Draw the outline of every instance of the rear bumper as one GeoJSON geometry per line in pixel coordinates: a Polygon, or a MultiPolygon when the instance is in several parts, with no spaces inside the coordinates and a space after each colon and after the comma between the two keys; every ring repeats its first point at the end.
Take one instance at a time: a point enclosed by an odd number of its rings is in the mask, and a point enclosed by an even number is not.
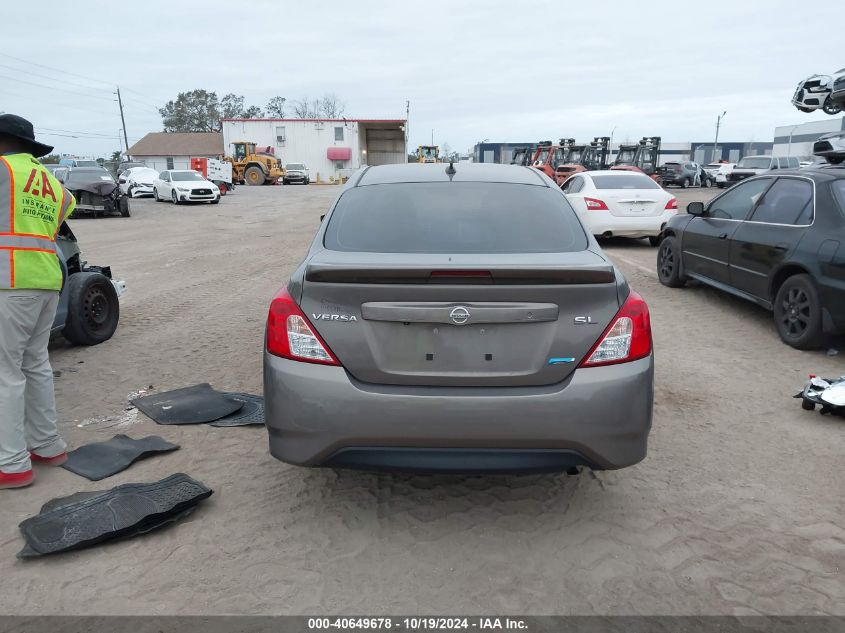
{"type": "Polygon", "coordinates": [[[498,471],[565,470],[579,464],[598,469],[615,469],[635,464],[645,457],[652,416],[653,390],[653,357],[615,366],[578,369],[563,383],[541,387],[481,388],[408,387],[363,384],[353,379],[345,369],[286,360],[264,353],[265,414],[271,454],[280,460],[297,465],[433,471],[498,471]]]}
{"type": "Polygon", "coordinates": [[[673,211],[656,216],[642,217],[637,216],[631,217],[614,216],[609,211],[592,211],[580,215],[586,229],[596,236],[600,236],[610,232],[613,236],[637,238],[658,236],[667,222],[677,214],[673,211]]]}

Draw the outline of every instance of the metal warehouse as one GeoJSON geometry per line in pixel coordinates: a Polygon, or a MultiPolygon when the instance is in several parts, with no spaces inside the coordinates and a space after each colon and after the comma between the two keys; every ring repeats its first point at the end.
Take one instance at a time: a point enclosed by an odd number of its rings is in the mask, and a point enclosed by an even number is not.
{"type": "Polygon", "coordinates": [[[270,147],[283,163],[304,163],[310,171],[311,179],[329,180],[348,175],[354,170],[369,165],[407,163],[406,121],[401,119],[293,119],[264,118],[260,119],[223,119],[222,130],[227,155],[231,155],[232,143],[239,141],[255,142],[259,149],[270,147]]]}
{"type": "Polygon", "coordinates": [[[845,117],[841,117],[776,127],[774,133],[774,145],[773,156],[786,156],[811,157],[813,153],[813,145],[818,138],[826,134],[845,131],[845,117]]]}

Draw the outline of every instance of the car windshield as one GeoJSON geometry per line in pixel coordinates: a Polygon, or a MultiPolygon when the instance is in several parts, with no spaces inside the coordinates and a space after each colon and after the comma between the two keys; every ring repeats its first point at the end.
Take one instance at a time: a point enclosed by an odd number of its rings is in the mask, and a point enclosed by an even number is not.
{"type": "Polygon", "coordinates": [[[542,163],[544,164],[549,154],[550,150],[548,149],[544,149],[540,150],[534,162],[542,163]]]}
{"type": "Polygon", "coordinates": [[[99,163],[95,160],[76,160],[74,164],[78,167],[98,167],[99,163]]]}
{"type": "Polygon", "coordinates": [[[587,247],[586,236],[573,210],[559,192],[547,187],[502,183],[457,182],[453,183],[410,183],[371,185],[348,190],[339,199],[326,230],[324,241],[326,248],[338,251],[406,253],[540,253],[579,251],[587,247]]]}
{"type": "Polygon", "coordinates": [[[659,189],[660,187],[656,182],[647,176],[634,173],[629,174],[597,175],[592,176],[593,183],[597,189],[659,189]]]}
{"type": "Polygon", "coordinates": [[[171,171],[171,177],[173,181],[202,181],[206,179],[203,176],[197,172],[191,171],[171,171]]]}
{"type": "Polygon", "coordinates": [[[103,169],[99,168],[77,168],[71,169],[66,179],[64,184],[69,188],[76,186],[86,185],[97,182],[115,182],[110,174],[103,169]]]}
{"type": "Polygon", "coordinates": [[[569,154],[566,160],[567,163],[576,164],[580,162],[583,152],[583,148],[573,148],[569,150],[569,154]]]}
{"type": "Polygon", "coordinates": [[[771,165],[771,157],[744,157],[736,165],[737,168],[759,169],[768,169],[771,165]]]}
{"type": "Polygon", "coordinates": [[[840,179],[833,182],[831,186],[835,197],[843,214],[845,214],[845,180],[840,179]]]}
{"type": "Polygon", "coordinates": [[[301,171],[305,170],[305,168],[304,164],[296,163],[290,163],[286,165],[286,169],[289,170],[296,170],[301,171]]]}

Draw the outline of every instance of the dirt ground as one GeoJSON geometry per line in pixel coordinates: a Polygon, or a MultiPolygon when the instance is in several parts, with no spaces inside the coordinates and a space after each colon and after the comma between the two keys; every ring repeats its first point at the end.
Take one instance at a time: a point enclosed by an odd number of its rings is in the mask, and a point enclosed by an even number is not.
{"type": "MultiPolygon", "coordinates": [[[[566,476],[408,476],[308,470],[285,465],[269,457],[263,428],[162,427],[126,408],[128,394],[150,386],[159,391],[207,381],[219,389],[261,393],[262,334],[268,301],[300,260],[337,186],[240,188],[216,206],[183,206],[135,200],[131,218],[70,221],[91,264],[108,264],[127,284],[119,328],[113,340],[90,349],[57,343],[51,351],[62,432],[73,447],[124,432],[136,437],[158,434],[183,446],[178,452],[149,459],[104,482],[92,483],[64,470],[38,469],[36,485],[23,491],[0,491],[0,614],[374,614],[422,613],[535,614],[845,614],[845,421],[803,411],[792,397],[810,372],[834,377],[845,373],[845,346],[838,356],[796,351],[780,343],[768,312],[701,285],[673,291],[658,284],[654,270],[655,250],[644,241],[605,243],[606,250],[651,305],[657,363],[655,417],[647,460],[627,470],[566,476]],[[186,472],[215,489],[214,495],[189,518],[161,532],[84,551],[23,562],[14,558],[23,543],[16,525],[51,498],[130,482],[155,480],[176,472],[186,472]]],[[[717,190],[677,191],[682,209],[690,199],[706,199],[717,190]]]]}

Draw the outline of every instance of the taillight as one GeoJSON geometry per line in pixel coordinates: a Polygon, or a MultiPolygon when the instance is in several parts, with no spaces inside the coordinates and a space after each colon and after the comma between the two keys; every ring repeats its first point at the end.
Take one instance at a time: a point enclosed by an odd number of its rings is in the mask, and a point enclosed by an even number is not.
{"type": "Polygon", "coordinates": [[[678,206],[677,199],[673,197],[665,206],[665,210],[677,210],[678,206]]]}
{"type": "Polygon", "coordinates": [[[603,200],[586,197],[584,199],[588,210],[608,210],[608,207],[603,200]]]}
{"type": "Polygon", "coordinates": [[[272,300],[268,314],[266,340],[267,351],[273,355],[293,360],[338,366],[340,363],[323,340],[316,332],[288,292],[283,287],[272,300]]]}
{"type": "Polygon", "coordinates": [[[614,318],[582,362],[579,367],[593,367],[628,362],[647,357],[651,353],[652,340],[649,311],[646,303],[639,294],[631,290],[627,299],[614,318]]]}

